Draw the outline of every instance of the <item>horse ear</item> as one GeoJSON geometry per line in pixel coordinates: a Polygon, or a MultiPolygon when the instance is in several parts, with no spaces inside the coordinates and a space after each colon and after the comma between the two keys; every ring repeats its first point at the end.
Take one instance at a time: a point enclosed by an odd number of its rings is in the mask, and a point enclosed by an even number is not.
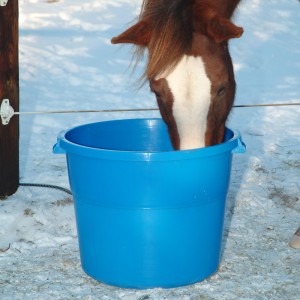
{"type": "Polygon", "coordinates": [[[140,46],[147,46],[150,40],[151,36],[151,29],[150,22],[146,20],[142,20],[128,29],[121,34],[111,39],[112,44],[127,43],[129,43],[134,44],[140,46]]]}
{"type": "Polygon", "coordinates": [[[239,27],[234,24],[229,20],[225,18],[221,17],[217,15],[210,20],[208,21],[207,28],[207,34],[213,38],[217,43],[221,43],[232,38],[239,38],[243,33],[243,28],[239,27]]]}
{"type": "Polygon", "coordinates": [[[237,38],[241,36],[243,32],[243,28],[237,26],[233,24],[230,20],[223,17],[217,12],[216,8],[211,5],[206,4],[198,0],[194,5],[193,24],[194,30],[201,32],[206,35],[214,39],[218,44],[231,38],[237,38]]]}

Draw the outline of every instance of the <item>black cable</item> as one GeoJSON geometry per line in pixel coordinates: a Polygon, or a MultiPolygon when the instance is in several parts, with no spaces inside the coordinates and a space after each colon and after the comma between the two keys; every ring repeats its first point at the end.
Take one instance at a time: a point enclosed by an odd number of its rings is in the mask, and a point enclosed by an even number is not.
{"type": "Polygon", "coordinates": [[[19,183],[20,186],[32,187],[36,187],[47,188],[56,189],[64,192],[70,195],[73,195],[71,191],[69,189],[62,187],[54,185],[46,184],[30,183],[19,183]]]}

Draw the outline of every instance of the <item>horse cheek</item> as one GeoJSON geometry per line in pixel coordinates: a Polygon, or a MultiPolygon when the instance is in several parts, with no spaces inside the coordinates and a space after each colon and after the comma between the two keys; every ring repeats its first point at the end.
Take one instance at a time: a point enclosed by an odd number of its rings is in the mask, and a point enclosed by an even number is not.
{"type": "Polygon", "coordinates": [[[178,131],[175,119],[174,118],[172,111],[173,111],[173,101],[165,101],[163,100],[159,97],[157,97],[157,101],[160,112],[163,119],[167,125],[170,138],[172,145],[175,150],[179,150],[180,148],[180,140],[178,131]]]}

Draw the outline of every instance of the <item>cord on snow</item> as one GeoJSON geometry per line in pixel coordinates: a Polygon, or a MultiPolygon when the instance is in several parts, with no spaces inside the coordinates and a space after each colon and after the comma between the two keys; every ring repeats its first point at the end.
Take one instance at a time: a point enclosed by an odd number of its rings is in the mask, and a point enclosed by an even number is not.
{"type": "Polygon", "coordinates": [[[31,183],[19,183],[20,186],[32,187],[36,187],[47,188],[56,189],[64,192],[70,195],[73,195],[71,191],[69,189],[62,187],[54,185],[47,184],[31,183]]]}

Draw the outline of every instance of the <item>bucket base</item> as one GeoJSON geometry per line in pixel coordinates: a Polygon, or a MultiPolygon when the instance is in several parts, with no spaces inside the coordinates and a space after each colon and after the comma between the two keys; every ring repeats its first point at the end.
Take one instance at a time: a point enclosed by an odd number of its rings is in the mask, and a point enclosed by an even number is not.
{"type": "Polygon", "coordinates": [[[92,207],[79,199],[75,199],[76,211],[81,213],[77,217],[79,242],[82,267],[87,274],[98,281],[111,285],[126,288],[144,289],[151,288],[173,288],[192,284],[203,280],[215,273],[219,266],[222,235],[222,227],[224,215],[224,201],[216,201],[202,206],[173,209],[119,209],[103,207],[92,207]],[[210,217],[213,210],[214,218],[210,217]]]}
{"type": "Polygon", "coordinates": [[[190,281],[178,283],[168,284],[149,284],[145,285],[127,284],[123,284],[119,282],[114,282],[103,280],[100,278],[96,278],[93,274],[89,274],[82,266],[83,271],[90,277],[99,282],[103,284],[120,288],[129,289],[134,289],[141,290],[158,288],[167,289],[178,288],[187,286],[199,283],[215,275],[218,271],[219,267],[213,272],[207,276],[195,279],[193,280],[195,281],[190,281]]]}

